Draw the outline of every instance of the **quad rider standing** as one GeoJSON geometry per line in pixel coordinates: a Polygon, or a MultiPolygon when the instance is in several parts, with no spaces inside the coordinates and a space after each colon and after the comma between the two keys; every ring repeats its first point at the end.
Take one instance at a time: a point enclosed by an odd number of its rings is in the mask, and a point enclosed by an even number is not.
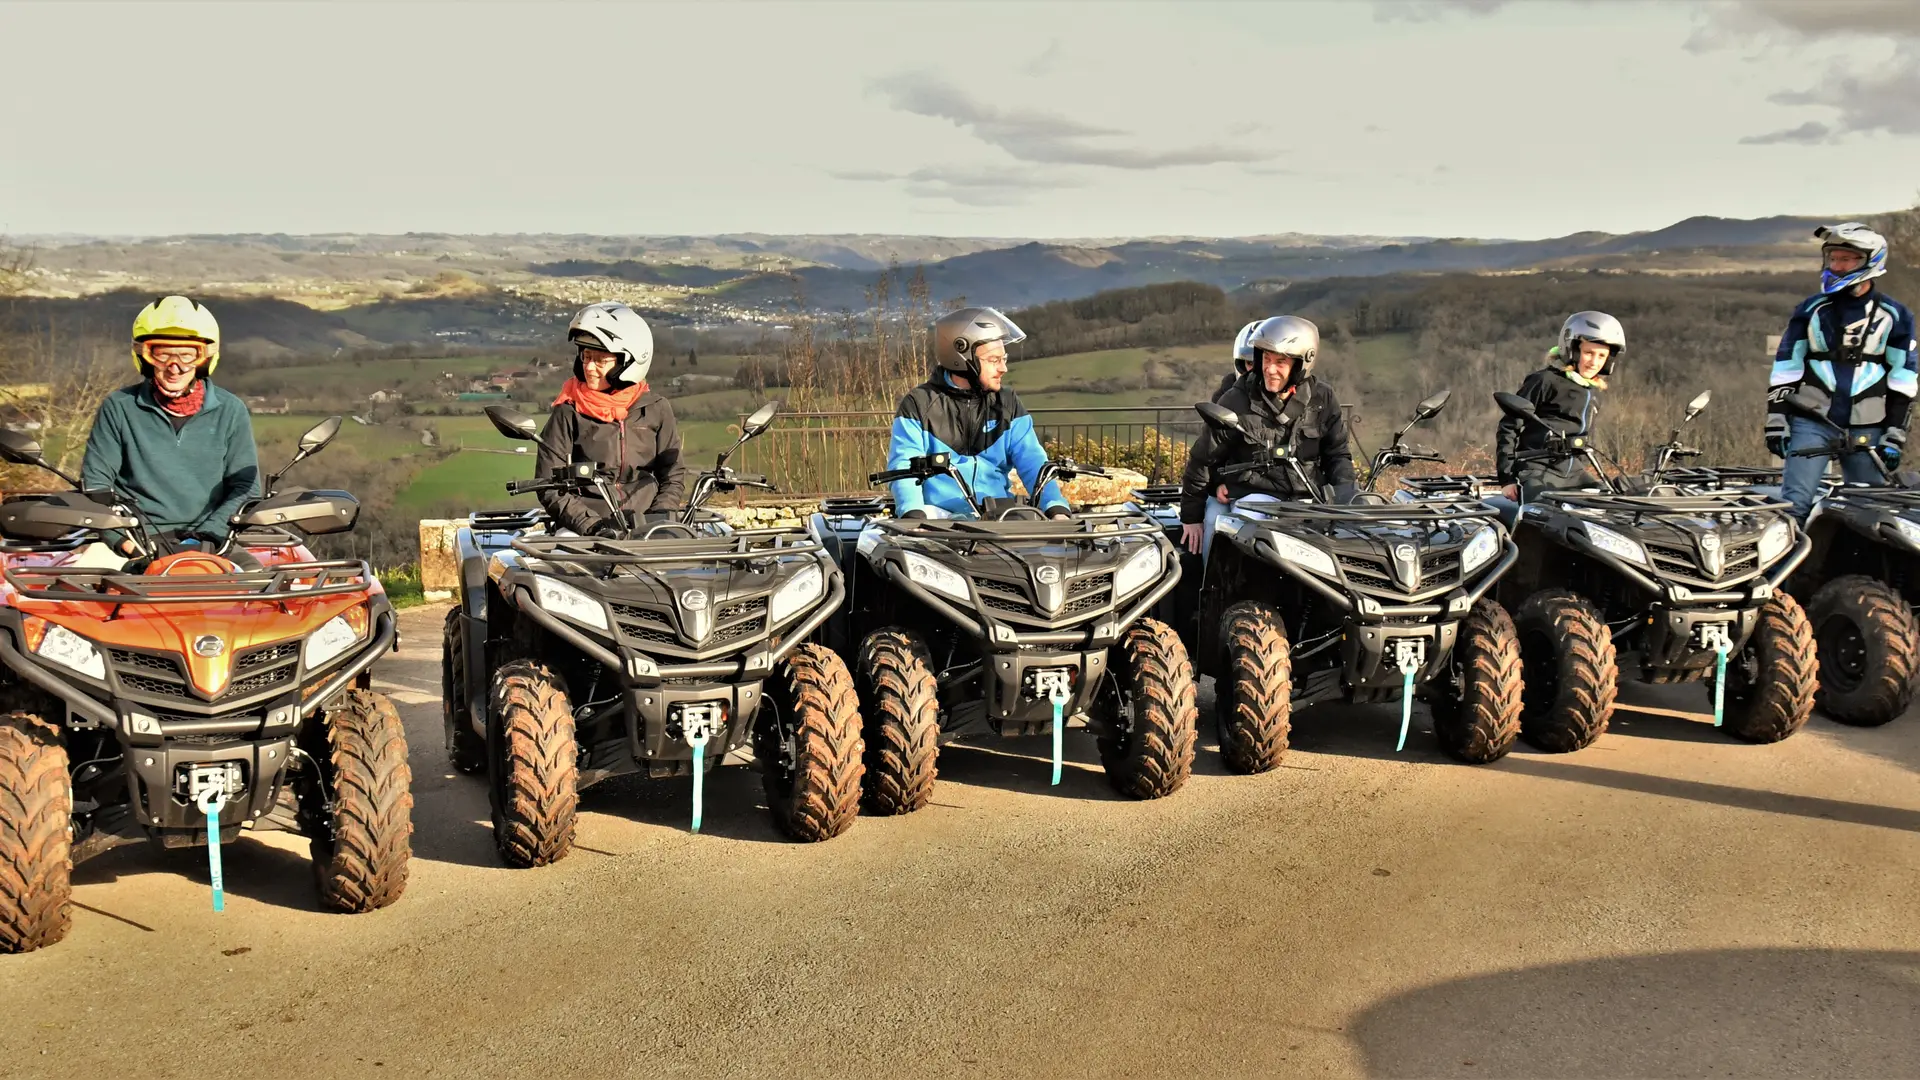
{"type": "Polygon", "coordinates": [[[1607,381],[1625,347],[1624,329],[1618,319],[1602,311],[1580,311],[1568,317],[1561,328],[1558,344],[1547,353],[1547,365],[1527,375],[1517,393],[1535,406],[1538,422],[1504,415],[1499,424],[1496,442],[1496,471],[1504,498],[1515,502],[1530,501],[1543,491],[1581,488],[1598,482],[1580,459],[1516,461],[1518,454],[1547,448],[1551,435],[1593,437],[1599,413],[1598,394],[1607,390],[1607,381]]]}
{"type": "Polygon", "coordinates": [[[617,505],[612,515],[602,500],[567,491],[542,491],[539,499],[557,527],[583,535],[619,537],[645,512],[679,509],[683,501],[685,467],[681,460],[681,439],[670,403],[646,383],[653,356],[653,336],[643,317],[621,302],[602,302],[583,308],[569,324],[568,337],[577,349],[572,375],[556,399],[540,436],[535,475],[548,478],[572,462],[591,462],[610,472],[617,505]]]}
{"type": "MultiPolygon", "coordinates": [[[[1810,513],[1828,457],[1793,456],[1791,451],[1824,447],[1841,431],[1852,437],[1864,436],[1890,466],[1897,464],[1904,447],[1908,415],[1917,387],[1914,320],[1909,308],[1875,290],[1872,280],[1887,272],[1888,241],[1856,221],[1815,230],[1822,243],[1822,291],[1797,307],[1780,339],[1770,378],[1765,434],[1769,452],[1784,459],[1783,495],[1803,522],[1810,513]],[[1820,409],[1828,423],[1789,408],[1791,398],[1820,409]]],[[[1880,470],[1858,454],[1839,458],[1847,482],[1882,484],[1880,470]]]]}
{"type": "MultiPolygon", "coordinates": [[[[995,308],[971,307],[948,313],[936,321],[932,337],[934,368],[932,377],[902,397],[893,419],[887,469],[906,469],[914,458],[945,452],[979,501],[1011,498],[1010,471],[1016,471],[1030,492],[1048,456],[1018,395],[1003,386],[1008,366],[1007,347],[1026,339],[1023,331],[995,308]]],[[[896,515],[903,518],[966,517],[974,513],[958,483],[944,474],[924,481],[896,481],[892,486],[896,515]]],[[[1068,517],[1072,511],[1057,484],[1049,481],[1037,502],[1049,517],[1068,517]]]]}
{"type": "MultiPolygon", "coordinates": [[[[1264,442],[1285,448],[1315,488],[1332,485],[1336,502],[1349,501],[1356,487],[1348,427],[1334,389],[1313,374],[1320,339],[1316,325],[1298,316],[1276,316],[1261,321],[1243,333],[1253,366],[1214,402],[1236,413],[1249,433],[1264,442]]],[[[1257,494],[1289,499],[1308,497],[1312,492],[1300,490],[1292,469],[1282,464],[1261,471],[1241,473],[1223,481],[1216,470],[1253,460],[1260,449],[1235,436],[1220,436],[1205,428],[1194,444],[1183,476],[1181,504],[1182,542],[1190,553],[1206,553],[1216,518],[1234,500],[1257,494]]]]}
{"type": "MultiPolygon", "coordinates": [[[[185,296],[171,295],[155,300],[140,311],[132,327],[132,358],[143,381],[110,393],[97,411],[86,446],[80,479],[87,490],[115,490],[129,497],[157,532],[164,548],[220,548],[231,535],[230,519],[259,491],[259,470],[249,411],[239,398],[209,381],[220,357],[220,329],[211,311],[185,296]]],[[[109,532],[106,540],[120,555],[140,554],[132,539],[109,532]]]]}

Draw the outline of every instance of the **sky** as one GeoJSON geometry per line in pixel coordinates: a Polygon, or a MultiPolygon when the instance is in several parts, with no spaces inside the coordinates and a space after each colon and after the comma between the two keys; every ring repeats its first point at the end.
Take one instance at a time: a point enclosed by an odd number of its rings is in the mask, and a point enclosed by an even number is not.
{"type": "Polygon", "coordinates": [[[122,235],[242,232],[874,233],[1043,238],[1300,233],[1526,238],[1659,227],[1692,215],[1852,214],[1892,209],[1920,200],[1920,1],[1814,0],[1637,3],[1632,0],[1438,0],[1315,2],[872,0],[868,2],[368,3],[0,2],[0,233],[122,235]]]}

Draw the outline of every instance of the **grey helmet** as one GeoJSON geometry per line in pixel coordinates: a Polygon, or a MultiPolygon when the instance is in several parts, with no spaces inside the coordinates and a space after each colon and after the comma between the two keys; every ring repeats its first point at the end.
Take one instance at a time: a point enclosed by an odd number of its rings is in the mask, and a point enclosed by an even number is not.
{"type": "MultiPolygon", "coordinates": [[[[568,340],[579,346],[589,346],[619,355],[625,362],[610,375],[611,383],[629,385],[645,382],[650,369],[654,350],[653,336],[646,320],[624,303],[609,301],[590,305],[580,310],[572,319],[568,328],[568,340]]],[[[573,370],[576,378],[584,378],[577,355],[573,370]]]]}
{"type": "Polygon", "coordinates": [[[1256,355],[1249,343],[1250,336],[1256,327],[1260,325],[1261,320],[1254,320],[1245,325],[1237,334],[1233,348],[1233,360],[1235,371],[1239,374],[1245,374],[1252,371],[1256,365],[1256,355]]]}
{"type": "Polygon", "coordinates": [[[1625,348],[1624,329],[1618,319],[1606,313],[1597,311],[1581,311],[1568,317],[1560,332],[1558,349],[1561,361],[1572,367],[1578,360],[1577,342],[1588,341],[1609,346],[1609,356],[1600,373],[1603,377],[1612,373],[1618,358],[1625,348]]]}
{"type": "Polygon", "coordinates": [[[978,377],[978,364],[973,352],[978,346],[999,340],[1008,347],[1026,339],[1026,335],[1019,327],[997,309],[986,307],[968,307],[941,316],[934,325],[932,347],[935,366],[972,379],[978,377]]]}
{"type": "Polygon", "coordinates": [[[1312,375],[1320,338],[1317,327],[1313,322],[1298,316],[1284,315],[1265,319],[1246,331],[1246,343],[1255,369],[1259,364],[1258,354],[1262,350],[1292,357],[1295,361],[1284,391],[1305,382],[1312,375]]]}

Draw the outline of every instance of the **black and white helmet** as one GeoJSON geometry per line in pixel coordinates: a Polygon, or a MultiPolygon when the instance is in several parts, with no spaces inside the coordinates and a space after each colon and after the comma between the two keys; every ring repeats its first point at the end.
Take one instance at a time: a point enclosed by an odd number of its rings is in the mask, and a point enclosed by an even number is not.
{"type": "MultiPolygon", "coordinates": [[[[610,375],[610,382],[623,385],[639,384],[645,381],[650,370],[654,349],[653,337],[646,321],[623,302],[611,301],[589,305],[576,314],[569,324],[568,337],[576,346],[597,348],[620,356],[625,362],[610,375]]],[[[576,378],[584,378],[577,355],[573,370],[576,378]]]]}
{"type": "Polygon", "coordinates": [[[1609,346],[1609,356],[1600,373],[1602,377],[1613,373],[1618,357],[1625,349],[1624,329],[1618,319],[1606,313],[1597,311],[1582,311],[1569,316],[1563,325],[1559,338],[1559,352],[1562,362],[1568,365],[1575,365],[1579,357],[1578,342],[1588,341],[1609,346]]]}
{"type": "Polygon", "coordinates": [[[1313,322],[1299,316],[1283,315],[1262,320],[1247,332],[1246,342],[1255,367],[1259,365],[1259,352],[1264,350],[1293,358],[1294,362],[1285,390],[1303,383],[1312,375],[1320,338],[1317,327],[1313,322]]]}
{"type": "Polygon", "coordinates": [[[935,366],[972,379],[978,376],[978,363],[974,353],[978,346],[997,341],[1008,347],[1026,339],[1026,335],[1019,327],[997,309],[986,307],[969,307],[943,315],[935,323],[932,343],[935,366]]]}

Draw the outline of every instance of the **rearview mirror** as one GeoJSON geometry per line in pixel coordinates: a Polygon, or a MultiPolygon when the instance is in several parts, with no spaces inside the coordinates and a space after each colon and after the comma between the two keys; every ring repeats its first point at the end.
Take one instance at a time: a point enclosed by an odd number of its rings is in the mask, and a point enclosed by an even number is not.
{"type": "Polygon", "coordinates": [[[40,443],[33,437],[11,429],[0,429],[0,458],[15,464],[36,466],[44,464],[44,456],[40,443]]]}
{"type": "Polygon", "coordinates": [[[1441,411],[1450,398],[1450,389],[1443,389],[1419,403],[1416,407],[1415,413],[1418,420],[1430,419],[1441,411]]]}
{"type": "Polygon", "coordinates": [[[505,406],[487,406],[484,411],[497,430],[503,435],[511,439],[534,441],[538,439],[538,426],[533,419],[505,406]]]}
{"type": "Polygon", "coordinates": [[[1515,394],[1506,392],[1495,392],[1493,396],[1500,410],[1509,417],[1538,421],[1539,417],[1533,403],[1527,399],[1515,394]]]}
{"type": "Polygon", "coordinates": [[[779,403],[775,401],[766,403],[747,417],[742,426],[743,436],[749,438],[759,435],[771,425],[772,420],[779,408],[779,403]]]}
{"type": "Polygon", "coordinates": [[[1194,406],[1197,412],[1206,423],[1214,429],[1232,432],[1246,438],[1250,438],[1236,412],[1212,402],[1201,402],[1194,406]]]}
{"type": "Polygon", "coordinates": [[[1707,407],[1711,397],[1711,390],[1703,391],[1689,402],[1686,407],[1685,420],[1690,421],[1707,407]]]}
{"type": "Polygon", "coordinates": [[[305,455],[310,455],[322,449],[335,438],[342,425],[342,418],[336,415],[328,418],[306,432],[299,440],[299,450],[305,455]]]}

